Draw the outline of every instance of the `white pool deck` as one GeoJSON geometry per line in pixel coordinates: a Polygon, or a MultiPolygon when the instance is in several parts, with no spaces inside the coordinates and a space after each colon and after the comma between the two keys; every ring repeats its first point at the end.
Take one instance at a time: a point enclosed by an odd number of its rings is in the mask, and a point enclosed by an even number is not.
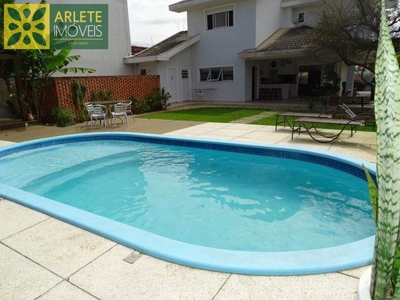
{"type": "MultiPolygon", "coordinates": [[[[188,299],[291,299],[334,300],[355,299],[358,281],[365,268],[321,275],[283,277],[261,276],[248,276],[207,271],[181,266],[142,254],[133,264],[123,261],[134,251],[116,243],[6,200],[0,200],[0,299],[188,299]]],[[[275,132],[273,127],[241,124],[206,123],[167,133],[169,135],[201,138],[230,140],[315,148],[344,154],[374,162],[376,155],[376,137],[374,133],[359,132],[350,139],[347,132],[342,135],[340,140],[333,144],[319,144],[311,140],[306,134],[291,140],[289,130],[281,129],[275,132]]],[[[0,141],[0,146],[4,146],[10,142],[0,141]]]]}

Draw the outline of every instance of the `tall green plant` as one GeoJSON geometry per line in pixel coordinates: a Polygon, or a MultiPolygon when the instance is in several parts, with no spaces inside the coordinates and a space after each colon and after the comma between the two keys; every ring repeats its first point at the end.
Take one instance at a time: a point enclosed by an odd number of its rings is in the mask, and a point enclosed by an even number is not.
{"type": "Polygon", "coordinates": [[[396,300],[400,295],[400,289],[399,264],[395,262],[399,252],[400,206],[400,74],[399,67],[390,35],[385,12],[386,0],[381,0],[381,26],[375,73],[376,74],[375,109],[377,128],[377,144],[378,148],[377,165],[378,192],[377,197],[378,208],[377,217],[377,227],[370,293],[372,299],[385,299],[389,292],[396,300]]]}
{"type": "Polygon", "coordinates": [[[85,84],[80,84],[78,81],[74,80],[72,84],[72,97],[73,103],[78,112],[77,118],[79,122],[83,122],[86,120],[87,116],[85,112],[85,98],[87,90],[87,85],[85,84]]]}

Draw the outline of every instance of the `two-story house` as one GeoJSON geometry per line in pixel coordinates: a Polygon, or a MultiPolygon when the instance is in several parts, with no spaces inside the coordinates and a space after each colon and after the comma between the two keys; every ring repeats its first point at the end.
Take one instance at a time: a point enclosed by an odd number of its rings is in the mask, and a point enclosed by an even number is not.
{"type": "MultiPolygon", "coordinates": [[[[320,1],[314,0],[184,0],[169,6],[170,10],[178,13],[187,11],[188,31],[181,32],[150,48],[134,56],[125,58],[125,63],[133,64],[135,74],[160,74],[161,84],[172,95],[171,102],[190,100],[233,101],[240,102],[262,99],[283,99],[310,95],[312,89],[321,86],[324,66],[314,55],[313,46],[311,41],[312,27],[316,25],[320,1]]],[[[346,83],[345,89],[352,88],[354,69],[339,63],[330,66],[346,83]]]]}

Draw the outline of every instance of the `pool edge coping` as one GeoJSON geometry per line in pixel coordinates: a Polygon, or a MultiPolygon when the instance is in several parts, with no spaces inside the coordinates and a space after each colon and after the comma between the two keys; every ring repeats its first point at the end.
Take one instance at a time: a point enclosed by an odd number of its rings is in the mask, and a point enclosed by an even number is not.
{"type": "MultiPolygon", "coordinates": [[[[251,252],[226,250],[203,247],[176,241],[92,214],[70,206],[5,185],[0,184],[0,196],[6,199],[23,205],[99,235],[131,248],[162,259],[187,266],[216,271],[253,275],[299,275],[300,270],[302,275],[332,272],[359,267],[371,263],[374,243],[374,236],[352,243],[340,246],[316,250],[285,252],[251,252]],[[314,263],[314,267],[306,267],[312,260],[314,263]],[[140,242],[132,241],[133,236],[138,238],[140,242]],[[301,265],[293,263],[300,259],[302,261],[301,265]],[[287,257],[294,254],[295,261],[287,257]],[[343,256],[338,262],[338,252],[343,256]],[[315,267],[315,260],[320,261],[315,267]],[[84,221],[89,220],[89,225],[84,221]]],[[[127,133],[97,133],[95,134],[77,134],[37,140],[7,146],[0,148],[0,153],[6,149],[17,148],[25,145],[41,143],[47,141],[61,140],[66,138],[70,139],[93,136],[124,135],[181,141],[184,140],[226,145],[258,147],[280,149],[290,151],[302,151],[320,156],[338,159],[359,168],[361,163],[365,164],[371,172],[375,173],[373,164],[340,154],[333,154],[326,151],[305,149],[294,147],[237,142],[190,138],[172,137],[173,136],[127,133]]]]}

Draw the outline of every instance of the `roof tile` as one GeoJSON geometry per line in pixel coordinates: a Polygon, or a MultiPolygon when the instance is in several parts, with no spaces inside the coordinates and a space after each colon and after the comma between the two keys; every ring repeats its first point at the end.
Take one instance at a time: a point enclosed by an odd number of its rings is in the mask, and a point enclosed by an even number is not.
{"type": "Polygon", "coordinates": [[[244,53],[261,52],[269,51],[290,50],[298,50],[309,49],[314,48],[313,43],[313,30],[311,27],[303,25],[305,26],[290,28],[282,28],[278,30],[270,37],[258,46],[257,48],[244,50],[244,53]]]}
{"type": "Polygon", "coordinates": [[[188,40],[189,40],[188,32],[186,31],[181,31],[174,35],[155,45],[133,56],[136,57],[141,57],[156,56],[164,53],[174,48],[180,44],[188,40]]]}

